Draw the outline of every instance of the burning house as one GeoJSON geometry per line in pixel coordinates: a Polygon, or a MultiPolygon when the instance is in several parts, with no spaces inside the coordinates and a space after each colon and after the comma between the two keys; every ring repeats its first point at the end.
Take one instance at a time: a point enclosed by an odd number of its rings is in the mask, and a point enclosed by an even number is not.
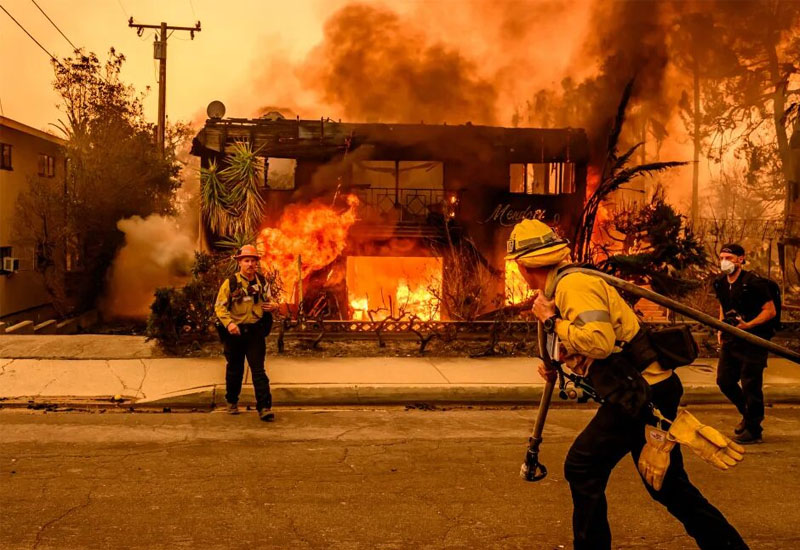
{"type": "Polygon", "coordinates": [[[506,242],[514,224],[524,218],[540,218],[571,239],[579,218],[586,191],[588,141],[583,129],[506,128],[471,125],[344,123],[327,119],[313,120],[286,119],[277,112],[258,119],[222,118],[222,112],[210,110],[210,118],[194,139],[192,151],[204,165],[224,164],[227,152],[238,143],[247,143],[263,161],[263,196],[266,203],[258,245],[265,251],[265,264],[279,268],[290,303],[300,302],[306,313],[334,319],[375,319],[406,314],[425,319],[463,319],[527,297],[515,265],[505,265],[506,242]]]}

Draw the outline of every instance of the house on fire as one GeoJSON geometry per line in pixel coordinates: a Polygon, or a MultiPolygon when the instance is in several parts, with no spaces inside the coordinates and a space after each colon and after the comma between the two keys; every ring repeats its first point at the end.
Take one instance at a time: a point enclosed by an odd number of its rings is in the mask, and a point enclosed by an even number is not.
{"type": "MultiPolygon", "coordinates": [[[[589,151],[587,137],[583,129],[508,128],[471,125],[344,123],[328,119],[312,120],[287,119],[275,112],[258,119],[222,118],[222,111],[211,117],[194,139],[192,151],[207,168],[212,160],[222,164],[227,150],[237,142],[247,142],[264,160],[263,196],[266,202],[264,225],[273,225],[287,206],[322,199],[333,205],[351,193],[359,198],[357,220],[348,233],[346,246],[337,262],[342,277],[325,276],[326,280],[342,281],[330,291],[337,306],[332,314],[335,318],[362,318],[368,306],[356,304],[361,297],[369,298],[371,309],[377,299],[392,313],[403,293],[407,300],[425,285],[418,281],[415,288],[410,279],[434,276],[446,287],[454,258],[472,258],[475,265],[494,274],[489,283],[482,283],[481,291],[513,303],[511,274],[504,260],[507,240],[514,224],[524,218],[540,218],[572,240],[585,197],[589,151]],[[447,254],[455,245],[460,253],[447,254]]],[[[440,316],[453,318],[455,313],[443,311],[440,316]]],[[[315,281],[309,281],[309,293],[315,281]]]]}

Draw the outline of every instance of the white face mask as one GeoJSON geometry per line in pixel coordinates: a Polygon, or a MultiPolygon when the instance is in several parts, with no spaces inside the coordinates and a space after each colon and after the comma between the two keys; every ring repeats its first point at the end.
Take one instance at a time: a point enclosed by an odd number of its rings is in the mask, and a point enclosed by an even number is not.
{"type": "Polygon", "coordinates": [[[722,272],[729,275],[735,272],[736,268],[736,264],[729,260],[725,259],[720,261],[720,268],[722,272]]]}

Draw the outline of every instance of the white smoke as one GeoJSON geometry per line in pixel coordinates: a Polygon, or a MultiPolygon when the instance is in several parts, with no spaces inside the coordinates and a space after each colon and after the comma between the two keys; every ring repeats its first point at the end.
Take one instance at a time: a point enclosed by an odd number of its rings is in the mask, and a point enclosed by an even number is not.
{"type": "Polygon", "coordinates": [[[189,231],[184,231],[176,218],[150,214],[146,219],[136,216],[118,221],[117,228],[125,234],[125,243],[118,253],[111,268],[106,296],[101,306],[104,315],[109,318],[147,318],[156,287],[181,286],[188,280],[194,260],[195,238],[189,231]]]}

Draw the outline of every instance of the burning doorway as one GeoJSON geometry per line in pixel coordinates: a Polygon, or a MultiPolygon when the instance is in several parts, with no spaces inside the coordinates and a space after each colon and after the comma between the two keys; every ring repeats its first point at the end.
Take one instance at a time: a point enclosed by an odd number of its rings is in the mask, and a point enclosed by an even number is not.
{"type": "Polygon", "coordinates": [[[348,300],[350,307],[351,318],[357,320],[379,320],[390,316],[394,317],[404,314],[418,317],[423,320],[438,320],[440,316],[440,301],[437,296],[441,296],[443,262],[441,257],[412,257],[348,256],[346,263],[346,280],[348,300]]]}

